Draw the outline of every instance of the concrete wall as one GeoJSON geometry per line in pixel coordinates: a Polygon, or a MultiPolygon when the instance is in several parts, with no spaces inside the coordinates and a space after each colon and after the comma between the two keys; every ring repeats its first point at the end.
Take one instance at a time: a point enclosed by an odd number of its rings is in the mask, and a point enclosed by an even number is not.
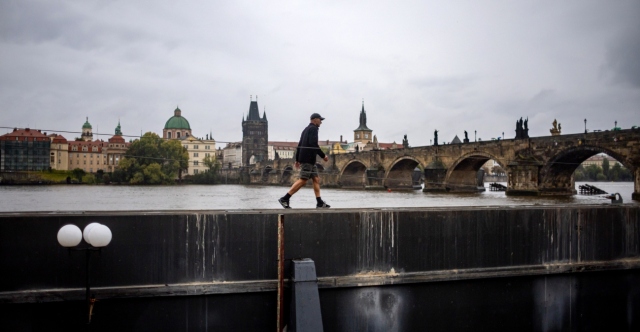
{"type": "MultiPolygon", "coordinates": [[[[319,281],[323,320],[326,331],[489,330],[580,330],[585,329],[636,330],[640,324],[640,205],[580,206],[433,209],[301,210],[284,211],[286,258],[308,257],[315,260],[319,281]]],[[[112,228],[113,243],[92,257],[91,283],[96,297],[92,327],[95,331],[130,330],[237,330],[266,331],[275,329],[277,257],[277,211],[227,212],[223,211],[24,214],[0,214],[0,323],[12,330],[84,329],[84,253],[65,249],[56,244],[58,228],[70,222],[82,228],[95,220],[112,228]]]]}

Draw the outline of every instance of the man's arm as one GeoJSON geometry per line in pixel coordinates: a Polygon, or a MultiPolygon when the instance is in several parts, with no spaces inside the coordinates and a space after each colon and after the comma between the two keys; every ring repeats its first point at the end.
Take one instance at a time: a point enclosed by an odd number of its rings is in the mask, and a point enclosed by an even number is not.
{"type": "Polygon", "coordinates": [[[310,133],[309,131],[308,145],[316,150],[317,155],[324,159],[325,158],[325,154],[324,153],[320,148],[318,142],[318,129],[316,126],[315,128],[311,128],[310,133]]]}

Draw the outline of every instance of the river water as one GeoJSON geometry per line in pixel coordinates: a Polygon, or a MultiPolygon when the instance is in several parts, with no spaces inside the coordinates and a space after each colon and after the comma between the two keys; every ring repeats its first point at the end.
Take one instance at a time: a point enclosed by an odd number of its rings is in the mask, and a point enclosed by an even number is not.
{"type": "MultiPolygon", "coordinates": [[[[49,185],[47,186],[0,186],[0,212],[65,211],[115,211],[138,210],[152,211],[165,210],[228,210],[281,209],[277,199],[285,194],[288,188],[272,186],[212,185],[139,186],[95,185],[49,185]]],[[[609,204],[610,200],[597,196],[576,195],[572,197],[520,197],[506,196],[504,192],[492,192],[488,190],[483,193],[424,193],[420,191],[401,192],[371,191],[336,189],[322,189],[322,198],[334,208],[386,208],[409,207],[473,206],[553,205],[558,204],[609,204]]],[[[640,204],[630,199],[633,189],[633,182],[605,183],[590,183],[610,193],[620,192],[625,203],[640,204]]],[[[312,188],[308,186],[300,190],[291,200],[291,207],[296,208],[315,208],[315,200],[312,188]]]]}

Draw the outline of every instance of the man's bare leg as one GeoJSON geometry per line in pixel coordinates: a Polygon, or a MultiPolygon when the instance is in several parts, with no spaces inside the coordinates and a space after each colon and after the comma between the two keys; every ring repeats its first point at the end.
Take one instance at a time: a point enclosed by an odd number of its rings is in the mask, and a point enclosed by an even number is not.
{"type": "Polygon", "coordinates": [[[314,193],[315,193],[315,197],[317,198],[321,197],[320,192],[320,178],[317,176],[313,176],[315,177],[312,177],[314,193]]]}
{"type": "MultiPolygon", "coordinates": [[[[292,186],[288,192],[288,194],[292,196],[294,194],[301,188],[306,185],[306,184],[308,180],[306,179],[298,179],[292,186]]],[[[314,186],[315,188],[315,183],[314,186]]]]}

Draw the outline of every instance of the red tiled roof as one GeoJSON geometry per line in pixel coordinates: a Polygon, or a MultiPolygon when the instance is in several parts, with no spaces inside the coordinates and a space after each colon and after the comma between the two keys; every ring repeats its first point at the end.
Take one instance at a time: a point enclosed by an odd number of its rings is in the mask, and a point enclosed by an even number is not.
{"type": "Polygon", "coordinates": [[[14,130],[10,133],[0,136],[0,140],[15,140],[24,141],[26,137],[26,141],[45,141],[50,139],[39,130],[27,128],[21,129],[14,128],[14,130]]]}

